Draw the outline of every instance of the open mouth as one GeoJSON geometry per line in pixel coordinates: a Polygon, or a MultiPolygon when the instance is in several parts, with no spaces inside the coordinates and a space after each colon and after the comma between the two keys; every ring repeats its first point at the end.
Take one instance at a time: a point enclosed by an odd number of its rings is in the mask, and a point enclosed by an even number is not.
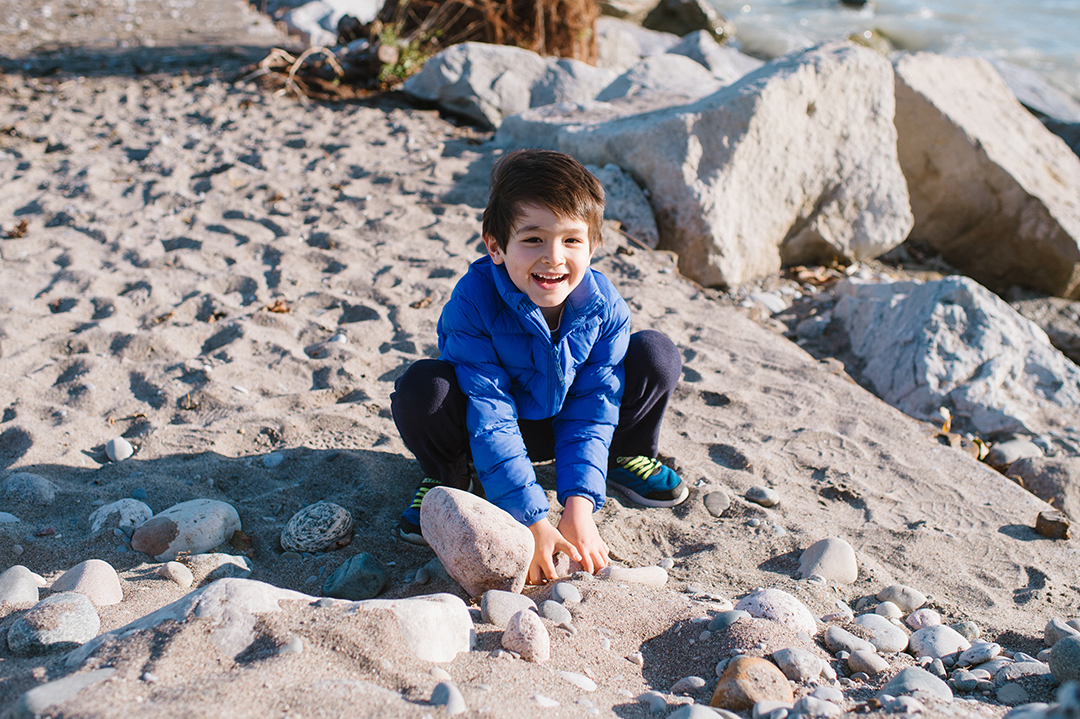
{"type": "Polygon", "coordinates": [[[556,286],[567,278],[568,274],[549,274],[533,273],[532,277],[542,288],[552,288],[556,286]]]}

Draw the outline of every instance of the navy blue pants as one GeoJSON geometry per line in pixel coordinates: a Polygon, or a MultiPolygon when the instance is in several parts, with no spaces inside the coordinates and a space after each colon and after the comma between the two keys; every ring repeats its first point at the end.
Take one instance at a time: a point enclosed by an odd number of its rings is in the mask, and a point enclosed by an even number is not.
{"type": "MultiPolygon", "coordinates": [[[[447,486],[465,488],[469,485],[469,438],[465,423],[467,398],[460,389],[452,365],[441,360],[426,359],[415,362],[395,383],[395,389],[390,398],[393,418],[404,443],[417,459],[426,477],[438,478],[447,486]]],[[[643,455],[653,457],[657,454],[660,428],[664,413],[681,373],[681,358],[676,346],[663,334],[653,329],[632,334],[624,363],[625,381],[618,422],[610,448],[610,457],[643,455]]],[[[519,426],[530,459],[535,462],[553,460],[555,451],[551,418],[543,420],[519,420],[519,426]]]]}

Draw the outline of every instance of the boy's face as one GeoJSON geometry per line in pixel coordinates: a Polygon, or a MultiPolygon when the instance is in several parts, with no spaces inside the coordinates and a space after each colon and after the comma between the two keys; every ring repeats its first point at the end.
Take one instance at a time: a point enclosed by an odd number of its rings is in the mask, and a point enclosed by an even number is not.
{"type": "Polygon", "coordinates": [[[581,281],[589,267],[592,254],[588,237],[588,225],[580,218],[561,218],[545,207],[526,203],[521,208],[521,217],[508,239],[505,251],[499,248],[494,237],[484,236],[489,255],[495,264],[504,264],[513,283],[539,307],[549,322],[556,321],[565,300],[581,281]]]}

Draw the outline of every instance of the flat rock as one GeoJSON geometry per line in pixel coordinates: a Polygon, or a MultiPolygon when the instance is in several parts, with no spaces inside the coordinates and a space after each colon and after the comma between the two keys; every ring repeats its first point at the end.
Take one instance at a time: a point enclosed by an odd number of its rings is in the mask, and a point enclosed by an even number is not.
{"type": "Polygon", "coordinates": [[[923,606],[927,600],[924,594],[913,588],[903,585],[895,584],[887,587],[877,593],[875,598],[881,601],[889,601],[899,607],[902,612],[907,613],[913,612],[923,606]]]}
{"type": "Polygon", "coordinates": [[[711,516],[716,517],[721,517],[726,510],[731,506],[731,500],[727,493],[721,490],[715,490],[706,494],[703,499],[704,506],[711,516]]]}
{"type": "Polygon", "coordinates": [[[524,586],[533,550],[533,541],[531,532],[501,509],[481,498],[464,491],[437,486],[426,494],[421,506],[420,521],[424,537],[437,555],[447,573],[474,598],[490,589],[519,592],[524,586]]]}
{"type": "Polygon", "coordinates": [[[613,581],[633,583],[656,587],[662,587],[667,583],[668,577],[667,571],[658,566],[642,567],[636,567],[632,568],[609,565],[598,572],[596,576],[613,581]]]}
{"type": "Polygon", "coordinates": [[[853,672],[863,672],[870,676],[874,676],[886,670],[889,666],[888,662],[876,652],[864,650],[856,650],[850,654],[847,660],[849,669],[853,672]]]}
{"type": "Polygon", "coordinates": [[[1076,629],[1063,619],[1055,617],[1050,620],[1044,628],[1044,644],[1048,647],[1052,647],[1061,639],[1067,636],[1080,636],[1080,630],[1076,629]]]}
{"type": "Polygon", "coordinates": [[[816,574],[828,580],[844,584],[853,584],[858,579],[858,567],[855,552],[849,543],[840,538],[828,538],[817,541],[804,550],[800,557],[799,575],[803,578],[816,574]]]}
{"type": "Polygon", "coordinates": [[[20,604],[35,603],[39,600],[39,583],[36,575],[27,568],[21,565],[13,565],[0,574],[0,604],[6,603],[16,605],[20,604]]]}
{"type": "Polygon", "coordinates": [[[365,551],[350,558],[336,569],[326,580],[323,585],[323,596],[339,598],[356,601],[374,598],[383,590],[387,580],[387,571],[385,565],[374,556],[365,551]]]}
{"type": "Polygon", "coordinates": [[[502,628],[507,626],[511,617],[519,611],[537,609],[535,602],[531,598],[518,593],[499,590],[489,590],[484,593],[481,602],[481,617],[484,622],[502,628]]]}
{"type": "Polygon", "coordinates": [[[286,551],[313,553],[327,551],[346,545],[351,541],[353,526],[352,514],[339,505],[328,502],[318,502],[302,509],[292,516],[281,532],[280,541],[282,548],[286,551]]]}
{"type": "Polygon", "coordinates": [[[906,667],[886,683],[878,692],[878,698],[886,695],[897,697],[924,694],[946,702],[951,702],[953,698],[952,691],[945,682],[919,667],[906,667]]]}
{"type": "Polygon", "coordinates": [[[52,592],[74,592],[86,595],[95,606],[108,606],[120,603],[124,598],[119,577],[115,569],[105,561],[97,559],[90,559],[79,564],[65,572],[55,580],[50,588],[52,592]]]}
{"type": "Polygon", "coordinates": [[[824,632],[823,639],[826,646],[833,654],[843,651],[851,653],[858,651],[876,651],[876,647],[870,642],[857,636],[839,626],[828,626],[824,632]]]}
{"type": "Polygon", "coordinates": [[[899,158],[911,192],[911,206],[915,221],[909,239],[934,246],[946,261],[991,290],[1001,291],[1018,284],[1075,300],[1080,294],[1080,212],[1074,189],[1080,185],[1080,158],[1021,105],[989,62],[976,57],[950,57],[919,53],[903,55],[896,62],[896,121],[899,158]]]}
{"type": "Polygon", "coordinates": [[[1071,635],[1062,638],[1051,648],[1049,665],[1054,678],[1059,682],[1063,684],[1070,681],[1080,681],[1080,636],[1071,635]]]}
{"type": "Polygon", "coordinates": [[[514,614],[510,619],[502,636],[501,643],[503,647],[518,654],[527,661],[542,663],[550,660],[550,637],[547,630],[539,616],[530,610],[521,610],[514,614]]]}
{"type": "Polygon", "coordinates": [[[115,528],[132,531],[150,519],[153,515],[151,508],[141,501],[130,498],[124,498],[105,505],[92,512],[88,519],[92,532],[98,532],[106,529],[115,528]]]}
{"type": "Polygon", "coordinates": [[[983,664],[995,658],[1001,653],[1001,646],[993,642],[974,642],[969,649],[963,651],[960,655],[957,661],[957,666],[973,666],[983,664]]]}
{"type": "Polygon", "coordinates": [[[197,499],[178,504],[156,515],[135,530],[131,543],[132,549],[152,556],[159,562],[174,560],[181,552],[196,554],[204,553],[228,541],[236,530],[242,528],[236,509],[227,503],[208,499],[197,499]]]}
{"type": "Polygon", "coordinates": [[[906,632],[886,618],[876,614],[864,614],[853,619],[855,623],[869,630],[872,634],[870,640],[878,652],[887,653],[894,653],[902,651],[908,646],[909,638],[906,632]]]}
{"type": "Polygon", "coordinates": [[[746,500],[766,508],[777,506],[780,502],[780,496],[778,492],[771,488],[760,486],[752,486],[747,491],[745,495],[746,500]]]}
{"type": "Polygon", "coordinates": [[[791,704],[795,701],[792,690],[785,675],[772,663],[762,658],[749,656],[737,656],[731,660],[719,679],[710,702],[711,706],[733,711],[745,711],[751,709],[758,701],[778,701],[791,704]]]}
{"type": "Polygon", "coordinates": [[[100,618],[88,597],[84,594],[69,592],[53,594],[40,601],[10,625],[7,632],[7,647],[15,654],[23,656],[40,654],[56,650],[69,650],[73,644],[84,644],[96,636],[100,627],[100,618]]]}
{"type": "Polygon", "coordinates": [[[737,285],[755,277],[778,272],[782,264],[807,264],[837,255],[858,259],[877,256],[902,242],[913,222],[907,204],[907,186],[896,158],[892,69],[887,60],[872,51],[847,44],[829,44],[789,55],[696,102],[607,122],[568,124],[556,132],[557,148],[586,163],[620,165],[650,192],[663,248],[677,252],[680,272],[705,285],[737,285]]]}
{"type": "Polygon", "coordinates": [[[796,632],[803,631],[812,636],[817,633],[817,623],[812,613],[802,602],[792,595],[782,590],[770,588],[759,588],[750,593],[735,604],[734,610],[742,610],[754,617],[769,619],[783,625],[796,632]]]}
{"type": "Polygon", "coordinates": [[[113,676],[117,669],[109,667],[64,677],[33,688],[24,693],[14,705],[13,719],[30,719],[43,715],[52,707],[73,698],[84,689],[113,676]]]}
{"type": "Polygon", "coordinates": [[[923,628],[913,633],[909,638],[908,649],[915,657],[928,656],[935,658],[941,658],[967,650],[971,646],[968,640],[948,626],[938,625],[923,628]]]}
{"type": "Polygon", "coordinates": [[[551,600],[546,600],[541,603],[538,611],[540,616],[551,621],[556,625],[565,624],[571,624],[573,620],[571,613],[561,603],[551,600]]]}
{"type": "Polygon", "coordinates": [[[40,506],[49,506],[54,502],[57,488],[53,482],[39,475],[28,472],[16,472],[0,482],[0,498],[12,502],[25,503],[40,506]]]}
{"type": "Polygon", "coordinates": [[[579,588],[568,582],[558,582],[552,587],[551,598],[561,603],[576,603],[581,602],[582,598],[579,588]]]}

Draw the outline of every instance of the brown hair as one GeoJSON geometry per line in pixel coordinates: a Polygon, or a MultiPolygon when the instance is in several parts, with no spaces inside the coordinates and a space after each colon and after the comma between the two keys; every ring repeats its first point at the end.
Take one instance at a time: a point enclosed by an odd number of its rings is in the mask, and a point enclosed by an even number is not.
{"type": "Polygon", "coordinates": [[[488,203],[483,215],[482,232],[494,238],[500,249],[505,251],[510,237],[521,216],[521,205],[533,204],[547,208],[558,217],[582,219],[587,225],[589,246],[591,251],[600,245],[605,196],[600,182],[580,163],[568,155],[554,151],[535,149],[525,149],[509,153],[500,159],[492,170],[488,203]]]}

